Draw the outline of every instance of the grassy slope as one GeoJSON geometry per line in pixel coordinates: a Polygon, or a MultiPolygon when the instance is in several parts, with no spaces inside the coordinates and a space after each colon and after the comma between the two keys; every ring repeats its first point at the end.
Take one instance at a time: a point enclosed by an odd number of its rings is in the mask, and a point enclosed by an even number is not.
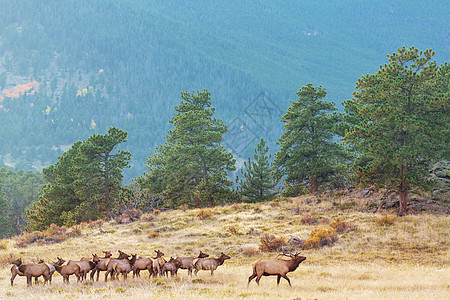
{"type": "Polygon", "coordinates": [[[205,271],[199,272],[198,280],[188,279],[186,270],[180,270],[177,279],[165,279],[147,280],[145,271],[143,278],[117,282],[78,284],[63,285],[61,276],[55,274],[52,286],[39,286],[27,290],[24,277],[16,277],[14,288],[9,286],[9,264],[0,270],[0,298],[26,296],[31,292],[37,298],[58,298],[62,295],[71,298],[119,298],[125,295],[131,298],[149,297],[186,299],[203,298],[269,298],[274,299],[315,298],[322,299],[339,298],[363,299],[372,298],[395,299],[448,299],[450,295],[449,232],[450,219],[448,215],[417,214],[395,219],[393,226],[378,226],[374,220],[381,215],[359,212],[357,208],[364,207],[366,199],[351,197],[323,197],[317,205],[315,197],[308,196],[267,204],[244,204],[214,208],[211,218],[199,220],[197,210],[163,212],[153,218],[125,225],[119,225],[114,222],[105,223],[102,228],[108,234],[101,234],[98,229],[84,230],[82,236],[57,244],[37,246],[33,245],[23,249],[14,248],[14,242],[9,240],[7,249],[0,250],[0,255],[4,262],[11,253],[28,261],[41,257],[47,260],[56,260],[56,256],[72,259],[110,249],[116,254],[118,249],[144,256],[153,256],[155,248],[163,250],[167,257],[174,256],[193,255],[200,250],[215,256],[222,251],[232,256],[212,277],[205,271]],[[357,230],[341,235],[333,246],[320,249],[302,251],[307,258],[295,272],[288,274],[294,287],[290,288],[284,280],[277,289],[275,277],[264,277],[259,288],[253,281],[248,289],[246,283],[251,271],[251,263],[257,259],[275,257],[275,253],[259,253],[254,250],[258,247],[260,234],[266,232],[287,238],[291,235],[306,238],[311,230],[318,226],[326,226],[327,222],[338,216],[343,217],[357,226],[357,230]],[[342,211],[333,208],[332,201],[346,202],[356,201],[355,209],[342,211]],[[310,213],[320,221],[318,225],[303,225],[300,220],[305,213],[310,213]],[[160,237],[149,239],[148,234],[159,231],[160,237]],[[306,204],[306,198],[313,200],[312,204],[306,204]],[[229,226],[234,226],[234,231],[229,230],[229,226]]]}

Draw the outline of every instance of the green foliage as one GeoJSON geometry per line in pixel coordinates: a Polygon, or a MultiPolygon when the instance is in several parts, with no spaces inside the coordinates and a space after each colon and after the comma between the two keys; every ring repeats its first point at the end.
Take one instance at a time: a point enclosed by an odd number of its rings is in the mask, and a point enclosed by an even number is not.
{"type": "Polygon", "coordinates": [[[333,141],[335,127],[341,119],[340,115],[334,112],[337,110],[333,102],[328,102],[323,100],[326,96],[326,90],[320,86],[315,88],[312,84],[307,84],[297,92],[298,97],[297,101],[291,101],[291,104],[286,113],[282,118],[285,130],[279,140],[280,150],[276,153],[274,164],[277,170],[276,174],[278,178],[285,177],[285,181],[290,185],[301,185],[301,183],[307,182],[309,186],[309,193],[317,192],[319,182],[326,183],[334,173],[338,163],[342,163],[344,156],[344,152],[340,145],[333,141]]]}
{"type": "Polygon", "coordinates": [[[147,159],[149,174],[145,174],[144,178],[140,180],[142,188],[163,196],[168,206],[175,207],[185,204],[197,207],[206,205],[213,206],[230,196],[230,189],[231,183],[226,177],[229,172],[235,169],[234,165],[235,161],[232,155],[221,144],[223,136],[227,131],[227,127],[223,124],[222,120],[213,117],[215,110],[211,105],[211,94],[206,90],[195,92],[181,92],[181,103],[175,107],[176,114],[169,122],[175,127],[168,132],[165,143],[156,148],[156,153],[147,159]]]}
{"type": "Polygon", "coordinates": [[[273,191],[276,184],[273,179],[272,174],[272,169],[270,161],[271,157],[268,153],[270,148],[266,146],[264,139],[261,139],[255,151],[254,158],[252,162],[249,157],[248,161],[244,162],[244,167],[241,169],[244,179],[240,181],[240,186],[239,191],[246,202],[257,202],[273,200],[276,196],[276,192],[273,191]]]}
{"type": "Polygon", "coordinates": [[[35,172],[18,170],[18,171],[2,167],[0,169],[0,237],[8,237],[15,234],[19,234],[26,226],[26,221],[25,210],[30,204],[38,200],[38,197],[41,193],[42,187],[44,184],[44,178],[41,173],[35,172]]]}
{"type": "Polygon", "coordinates": [[[131,156],[129,152],[121,150],[115,151],[116,146],[126,141],[127,132],[111,127],[106,135],[95,134],[86,140],[77,142],[59,158],[57,163],[43,170],[46,183],[43,193],[27,212],[30,228],[42,230],[51,224],[64,225],[70,226],[83,221],[95,220],[105,216],[110,218],[110,209],[115,207],[119,200],[119,195],[122,188],[121,184],[123,169],[127,167],[131,156]]]}
{"type": "Polygon", "coordinates": [[[401,197],[399,213],[403,215],[406,211],[407,193],[413,185],[425,187],[431,182],[428,178],[428,165],[434,159],[440,158],[450,143],[448,128],[450,122],[448,84],[450,75],[447,64],[439,67],[431,60],[434,55],[432,50],[420,51],[413,47],[407,49],[403,47],[398,52],[388,56],[388,63],[381,66],[377,73],[363,76],[358,80],[353,98],[344,103],[346,114],[345,119],[348,124],[345,131],[344,141],[353,146],[358,155],[353,167],[356,180],[364,184],[369,184],[373,183],[390,188],[398,188],[401,197]]]}

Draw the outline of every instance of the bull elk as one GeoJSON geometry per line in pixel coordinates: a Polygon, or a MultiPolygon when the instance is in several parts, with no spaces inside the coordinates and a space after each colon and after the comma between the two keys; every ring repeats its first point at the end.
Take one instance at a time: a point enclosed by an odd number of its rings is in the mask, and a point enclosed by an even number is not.
{"type": "Polygon", "coordinates": [[[219,258],[200,258],[196,261],[194,265],[195,270],[194,272],[196,276],[199,270],[210,270],[211,272],[211,276],[212,276],[217,267],[223,264],[225,260],[230,259],[230,256],[227,255],[222,252],[219,258]]]}
{"type": "Polygon", "coordinates": [[[292,272],[296,270],[300,263],[307,259],[306,257],[298,255],[300,254],[298,253],[294,254],[281,254],[291,258],[290,260],[280,259],[277,258],[272,260],[259,260],[253,264],[253,274],[249,277],[248,284],[256,277],[256,281],[258,285],[260,280],[262,276],[277,276],[277,285],[279,285],[281,277],[287,280],[291,287],[290,279],[285,275],[289,272],[292,272]]]}

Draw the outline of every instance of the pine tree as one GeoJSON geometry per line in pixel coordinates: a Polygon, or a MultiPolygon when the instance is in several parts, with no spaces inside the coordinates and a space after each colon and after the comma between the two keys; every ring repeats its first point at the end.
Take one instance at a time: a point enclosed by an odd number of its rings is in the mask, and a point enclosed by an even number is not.
{"type": "Polygon", "coordinates": [[[367,184],[372,183],[390,188],[396,188],[400,195],[399,215],[406,214],[408,190],[415,186],[425,186],[431,182],[427,179],[429,162],[443,154],[443,148],[448,154],[449,138],[449,96],[448,92],[449,72],[447,63],[438,69],[435,62],[431,60],[434,55],[432,50],[419,51],[413,47],[407,49],[403,47],[388,57],[388,63],[381,66],[378,72],[372,75],[368,74],[359,79],[352,99],[344,103],[346,114],[345,119],[348,123],[344,140],[348,144],[353,145],[358,154],[354,169],[358,181],[367,184]]]}
{"type": "Polygon", "coordinates": [[[57,163],[43,170],[46,183],[43,193],[27,212],[28,224],[31,229],[42,229],[53,223],[60,225],[70,225],[77,222],[90,220],[103,217],[110,218],[111,214],[110,210],[118,200],[118,196],[121,190],[122,172],[128,166],[131,154],[127,151],[121,150],[114,152],[117,145],[126,142],[127,132],[113,127],[104,135],[94,134],[85,141],[78,141],[58,159],[57,163]]]}
{"type": "Polygon", "coordinates": [[[276,169],[276,174],[278,178],[284,177],[287,184],[301,186],[304,182],[308,183],[310,194],[318,191],[319,182],[326,182],[335,172],[335,166],[343,159],[343,151],[341,146],[333,141],[335,134],[334,128],[341,119],[340,115],[336,113],[335,103],[322,100],[328,95],[323,87],[315,87],[311,84],[307,84],[297,92],[298,99],[292,102],[286,113],[282,118],[284,125],[284,131],[278,142],[280,149],[275,155],[274,166],[276,169]]]}
{"type": "Polygon", "coordinates": [[[175,127],[168,132],[165,143],[156,148],[155,154],[147,159],[147,165],[150,172],[146,175],[147,181],[154,181],[148,185],[154,188],[156,192],[162,193],[166,199],[168,205],[173,207],[183,204],[187,204],[199,207],[201,203],[211,206],[228,195],[231,183],[227,178],[227,173],[235,169],[234,165],[235,161],[233,157],[221,144],[222,139],[227,130],[222,120],[213,117],[215,110],[211,105],[211,95],[209,91],[205,90],[196,92],[181,92],[181,103],[175,107],[176,114],[169,122],[175,127]]]}
{"type": "Polygon", "coordinates": [[[244,168],[240,171],[245,179],[240,181],[240,192],[246,202],[257,202],[268,201],[274,199],[276,195],[274,188],[276,184],[273,179],[272,174],[271,162],[270,161],[271,157],[270,153],[268,156],[269,148],[265,143],[264,139],[261,139],[255,150],[254,159],[252,162],[249,158],[244,164],[244,168]]]}

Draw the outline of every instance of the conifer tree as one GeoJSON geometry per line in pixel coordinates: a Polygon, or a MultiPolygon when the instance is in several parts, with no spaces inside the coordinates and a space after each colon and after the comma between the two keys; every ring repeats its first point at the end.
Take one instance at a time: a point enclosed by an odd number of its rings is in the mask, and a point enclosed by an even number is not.
{"type": "Polygon", "coordinates": [[[430,61],[434,55],[433,50],[420,51],[413,47],[407,49],[403,47],[395,53],[388,55],[388,63],[380,66],[378,73],[363,76],[357,81],[353,98],[344,103],[346,114],[345,119],[348,123],[345,134],[344,141],[354,146],[358,154],[354,169],[357,180],[365,184],[374,183],[380,186],[397,189],[400,195],[399,215],[405,214],[407,206],[407,193],[413,186],[425,186],[431,182],[427,178],[429,161],[448,151],[449,145],[449,95],[448,91],[450,74],[447,63],[438,68],[435,61],[430,61]]]}
{"type": "Polygon", "coordinates": [[[336,113],[335,103],[323,100],[327,94],[324,88],[320,87],[315,87],[311,84],[307,84],[297,92],[298,99],[292,102],[286,113],[282,118],[284,125],[284,131],[278,142],[280,149],[275,155],[274,165],[277,178],[285,178],[286,184],[300,186],[304,183],[308,183],[308,187],[309,193],[317,192],[319,183],[324,182],[334,173],[336,164],[340,161],[343,151],[340,145],[333,141],[334,133],[334,128],[341,119],[340,115],[336,113]]]}
{"type": "Polygon", "coordinates": [[[53,223],[60,225],[71,225],[77,222],[90,220],[103,217],[110,218],[111,214],[110,210],[116,201],[121,189],[122,172],[128,165],[131,154],[125,150],[114,151],[117,145],[126,141],[127,132],[112,126],[105,135],[94,134],[85,141],[78,141],[58,159],[57,163],[44,169],[43,172],[46,183],[43,193],[27,212],[29,229],[42,229],[53,223]]]}
{"type": "Polygon", "coordinates": [[[244,163],[244,167],[241,171],[244,179],[240,181],[240,192],[246,202],[257,202],[268,201],[274,199],[276,194],[274,190],[275,185],[272,174],[272,169],[270,160],[272,155],[268,154],[269,148],[265,143],[264,139],[262,138],[256,148],[253,161],[249,159],[244,163]]]}
{"type": "Polygon", "coordinates": [[[153,187],[156,192],[161,192],[167,200],[167,204],[172,207],[183,204],[187,204],[199,207],[202,203],[211,206],[221,199],[227,196],[231,182],[227,178],[227,173],[235,169],[234,165],[235,161],[232,155],[220,144],[227,129],[222,120],[213,117],[215,110],[211,105],[211,95],[209,91],[203,90],[196,93],[182,92],[180,105],[174,107],[176,112],[170,122],[175,127],[169,131],[164,144],[156,148],[155,154],[146,159],[150,173],[145,175],[148,181],[154,181],[148,185],[153,187]]]}

